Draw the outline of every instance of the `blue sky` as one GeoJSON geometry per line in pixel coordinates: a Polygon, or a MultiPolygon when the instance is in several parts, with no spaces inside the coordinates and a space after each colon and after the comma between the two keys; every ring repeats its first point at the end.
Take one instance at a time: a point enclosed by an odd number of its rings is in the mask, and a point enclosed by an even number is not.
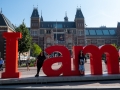
{"type": "Polygon", "coordinates": [[[36,8],[38,4],[38,7],[39,15],[41,15],[41,11],[42,9],[42,14],[44,21],[56,21],[57,18],[57,21],[64,21],[65,11],[67,11],[67,15],[69,19],[69,21],[74,21],[77,6],[80,7],[81,5],[81,9],[85,18],[85,22],[87,25],[87,27],[99,27],[105,25],[103,26],[112,27],[117,27],[117,23],[120,22],[120,0],[0,0],[0,8],[2,8],[2,13],[14,24],[18,26],[19,25],[22,23],[23,19],[25,19],[26,26],[29,27],[30,27],[30,19],[33,9],[33,4],[36,8]]]}

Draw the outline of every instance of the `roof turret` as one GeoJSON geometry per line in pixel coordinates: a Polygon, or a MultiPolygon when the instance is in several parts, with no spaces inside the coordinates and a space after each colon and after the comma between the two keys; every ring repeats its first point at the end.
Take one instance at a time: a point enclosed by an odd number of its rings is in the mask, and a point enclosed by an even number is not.
{"type": "Polygon", "coordinates": [[[39,18],[38,8],[36,8],[34,7],[31,17],[32,18],[39,18]]]}
{"type": "Polygon", "coordinates": [[[77,9],[76,13],[75,18],[84,18],[83,14],[82,13],[81,8],[77,8],[77,9]]]}
{"type": "Polygon", "coordinates": [[[65,14],[64,21],[67,22],[68,22],[67,12],[65,12],[65,14]]]}

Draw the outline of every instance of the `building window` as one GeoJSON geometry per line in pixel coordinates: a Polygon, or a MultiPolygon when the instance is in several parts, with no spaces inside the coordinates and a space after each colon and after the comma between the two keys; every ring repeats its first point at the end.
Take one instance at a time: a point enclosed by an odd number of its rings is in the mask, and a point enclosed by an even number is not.
{"type": "Polygon", "coordinates": [[[104,45],[105,44],[105,40],[97,40],[97,44],[100,45],[104,45]]]}
{"type": "Polygon", "coordinates": [[[84,43],[84,41],[82,40],[80,40],[80,44],[84,43]]]}
{"type": "Polygon", "coordinates": [[[53,27],[56,28],[63,28],[62,25],[63,24],[53,24],[53,27]]]}
{"type": "Polygon", "coordinates": [[[112,45],[113,44],[117,44],[117,40],[111,40],[112,45]]]}
{"type": "Polygon", "coordinates": [[[73,34],[76,34],[76,30],[73,30],[73,34]]]}
{"type": "Polygon", "coordinates": [[[87,44],[91,44],[91,40],[87,40],[87,44]]]}
{"type": "Polygon", "coordinates": [[[40,34],[44,34],[44,30],[40,30],[40,34]]]}
{"type": "Polygon", "coordinates": [[[81,31],[81,35],[84,35],[84,31],[81,31]]]}
{"type": "Polygon", "coordinates": [[[92,41],[90,42],[94,44],[98,42],[96,40],[92,40],[92,41]]]}
{"type": "Polygon", "coordinates": [[[102,30],[96,30],[97,35],[103,35],[103,34],[102,30]]]}
{"type": "Polygon", "coordinates": [[[84,30],[87,32],[84,34],[89,35],[89,30],[84,30]]]}
{"type": "Polygon", "coordinates": [[[46,34],[47,32],[47,34],[51,34],[51,30],[47,30],[46,34]]]}
{"type": "Polygon", "coordinates": [[[33,36],[37,36],[37,31],[34,31],[34,32],[33,36]]]}
{"type": "Polygon", "coordinates": [[[111,40],[105,40],[106,45],[107,44],[110,44],[111,42],[111,40]]]}
{"type": "Polygon", "coordinates": [[[110,34],[111,35],[115,35],[115,30],[109,30],[110,34]]]}
{"type": "Polygon", "coordinates": [[[110,35],[108,30],[103,30],[103,34],[106,35],[110,35]]]}
{"type": "Polygon", "coordinates": [[[96,34],[95,30],[89,30],[90,35],[96,35],[96,34]]]}
{"type": "Polygon", "coordinates": [[[70,34],[72,33],[71,30],[67,30],[69,35],[70,34]]]}

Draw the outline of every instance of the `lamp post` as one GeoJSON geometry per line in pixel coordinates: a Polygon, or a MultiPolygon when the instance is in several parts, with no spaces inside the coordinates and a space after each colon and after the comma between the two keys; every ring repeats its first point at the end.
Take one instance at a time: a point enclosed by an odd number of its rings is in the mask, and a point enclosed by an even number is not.
{"type": "Polygon", "coordinates": [[[85,27],[84,31],[85,29],[84,33],[85,37],[84,35],[85,39],[85,47],[87,45],[86,34],[86,29],[87,25],[85,23],[85,27]]]}
{"type": "Polygon", "coordinates": [[[57,43],[57,19],[56,21],[56,45],[57,43]]]}

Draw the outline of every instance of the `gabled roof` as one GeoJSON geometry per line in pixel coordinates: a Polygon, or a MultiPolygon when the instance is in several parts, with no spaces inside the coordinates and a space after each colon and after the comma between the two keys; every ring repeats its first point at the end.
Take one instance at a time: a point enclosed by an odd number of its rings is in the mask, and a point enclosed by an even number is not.
{"type": "Polygon", "coordinates": [[[39,16],[38,9],[36,8],[34,8],[32,13],[31,18],[39,18],[39,16]]]}
{"type": "Polygon", "coordinates": [[[78,8],[76,12],[75,18],[84,18],[83,14],[80,8],[78,8]]]}
{"type": "Polygon", "coordinates": [[[76,28],[75,23],[76,22],[59,22],[61,21],[57,22],[55,21],[51,22],[47,21],[49,22],[45,21],[40,23],[40,28],[55,28],[55,27],[57,23],[57,28],[76,28]]]}
{"type": "Polygon", "coordinates": [[[14,30],[15,30],[15,28],[13,24],[1,13],[0,14],[0,26],[7,26],[14,30]]]}

